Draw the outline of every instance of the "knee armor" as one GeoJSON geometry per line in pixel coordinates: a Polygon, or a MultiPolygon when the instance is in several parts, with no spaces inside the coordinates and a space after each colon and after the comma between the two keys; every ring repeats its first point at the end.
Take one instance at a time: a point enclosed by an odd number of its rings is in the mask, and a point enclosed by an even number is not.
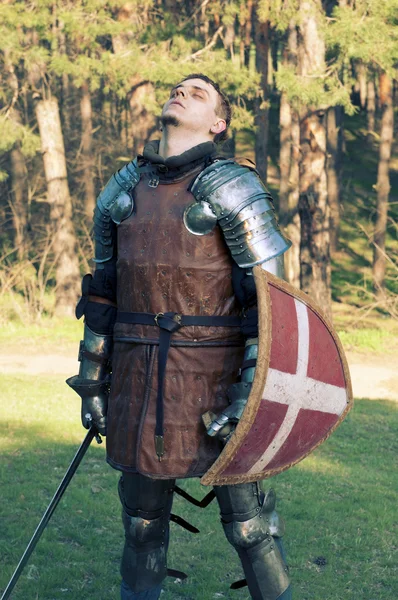
{"type": "MultiPolygon", "coordinates": [[[[172,500],[172,493],[168,495],[166,504],[156,510],[144,511],[139,509],[131,510],[125,504],[122,484],[119,484],[119,492],[123,507],[122,516],[125,533],[125,543],[121,565],[121,574],[124,580],[134,592],[138,593],[155,587],[162,583],[167,574],[167,551],[169,536],[169,523],[172,500]]],[[[170,483],[164,482],[168,488],[170,483]]]]}
{"type": "Polygon", "coordinates": [[[227,539],[237,551],[243,567],[251,596],[256,600],[273,600],[290,597],[288,570],[281,554],[279,538],[283,535],[284,529],[283,522],[276,513],[275,508],[276,496],[272,489],[264,496],[256,484],[245,484],[234,486],[223,486],[215,489],[220,504],[222,523],[227,539]]]}

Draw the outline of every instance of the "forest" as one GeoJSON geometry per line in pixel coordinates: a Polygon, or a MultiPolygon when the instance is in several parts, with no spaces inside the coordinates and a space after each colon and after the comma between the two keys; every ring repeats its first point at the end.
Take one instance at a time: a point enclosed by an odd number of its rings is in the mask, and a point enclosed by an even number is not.
{"type": "Polygon", "coordinates": [[[216,81],[234,104],[230,138],[219,151],[228,156],[244,156],[255,160],[259,174],[273,195],[280,222],[293,244],[285,263],[288,281],[311,295],[330,317],[334,303],[347,303],[359,311],[376,311],[385,316],[398,318],[398,289],[397,200],[393,184],[398,168],[397,148],[394,144],[394,109],[397,105],[398,0],[130,0],[34,0],[30,1],[2,0],[0,7],[1,104],[0,121],[0,321],[17,319],[25,323],[39,321],[44,315],[73,316],[83,274],[92,271],[92,215],[97,195],[112,174],[139,153],[148,139],[159,138],[159,114],[171,87],[189,73],[204,73],[216,81]]]}

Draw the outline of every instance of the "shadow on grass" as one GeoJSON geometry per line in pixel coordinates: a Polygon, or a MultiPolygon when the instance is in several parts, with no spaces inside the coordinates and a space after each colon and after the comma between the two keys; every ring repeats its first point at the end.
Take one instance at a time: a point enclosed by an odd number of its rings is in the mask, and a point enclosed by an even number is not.
{"type": "MultiPolygon", "coordinates": [[[[394,402],[359,400],[351,413],[330,439],[299,465],[263,484],[276,487],[280,512],[287,521],[286,541],[296,599],[339,600],[343,598],[390,600],[398,596],[397,582],[393,580],[394,516],[396,505],[397,474],[393,469],[395,436],[398,414],[394,402]]],[[[118,474],[105,465],[103,450],[92,445],[89,450],[23,574],[12,598],[18,600],[38,597],[42,600],[64,598],[109,600],[118,597],[119,576],[118,571],[123,539],[116,488],[118,474]]],[[[76,443],[54,442],[54,432],[19,425],[14,427],[11,422],[9,426],[10,451],[3,452],[0,468],[2,532],[0,546],[2,561],[0,588],[4,588],[77,448],[76,443]]],[[[229,584],[242,576],[236,555],[225,539],[219,523],[217,504],[213,502],[205,511],[192,506],[176,497],[174,511],[198,526],[202,533],[194,536],[172,524],[169,566],[186,571],[190,576],[184,584],[167,580],[163,599],[206,600],[221,597],[239,600],[248,599],[248,590],[229,591],[229,584]]],[[[181,485],[200,499],[208,490],[196,480],[184,480],[181,485]]]]}

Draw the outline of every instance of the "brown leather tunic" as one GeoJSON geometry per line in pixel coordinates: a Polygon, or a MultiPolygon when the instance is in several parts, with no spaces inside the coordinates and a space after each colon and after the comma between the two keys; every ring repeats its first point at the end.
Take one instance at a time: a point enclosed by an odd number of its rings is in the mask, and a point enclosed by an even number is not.
{"type": "MultiPolygon", "coordinates": [[[[243,357],[243,340],[238,327],[184,327],[173,334],[167,363],[164,392],[164,431],[165,453],[160,463],[156,455],[154,441],[156,419],[157,365],[159,330],[157,326],[116,323],[114,334],[114,349],[112,383],[108,414],[107,454],[110,465],[125,471],[135,471],[157,478],[180,478],[204,475],[221,451],[220,441],[207,436],[201,417],[208,409],[218,414],[228,403],[226,392],[228,386],[236,381],[243,357]]],[[[118,311],[155,313],[172,311],[186,315],[239,315],[241,309],[234,295],[232,285],[232,260],[219,228],[204,236],[192,235],[183,224],[183,210],[195,200],[187,189],[198,170],[177,182],[167,183],[161,181],[157,188],[148,187],[148,177],[144,176],[135,190],[135,208],[133,214],[119,225],[117,248],[118,311]]]]}

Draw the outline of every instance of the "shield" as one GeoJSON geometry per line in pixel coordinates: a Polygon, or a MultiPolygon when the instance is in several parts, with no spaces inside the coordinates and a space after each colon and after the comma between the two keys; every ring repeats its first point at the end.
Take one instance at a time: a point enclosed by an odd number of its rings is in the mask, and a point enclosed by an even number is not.
{"type": "Polygon", "coordinates": [[[249,399],[236,429],[217,460],[201,479],[202,485],[222,485],[256,481],[279,473],[289,468],[304,458],[320,445],[343,420],[353,405],[351,382],[347,363],[342,346],[332,325],[319,307],[304,293],[256,265],[253,270],[256,283],[259,317],[259,345],[256,371],[249,399]]]}

